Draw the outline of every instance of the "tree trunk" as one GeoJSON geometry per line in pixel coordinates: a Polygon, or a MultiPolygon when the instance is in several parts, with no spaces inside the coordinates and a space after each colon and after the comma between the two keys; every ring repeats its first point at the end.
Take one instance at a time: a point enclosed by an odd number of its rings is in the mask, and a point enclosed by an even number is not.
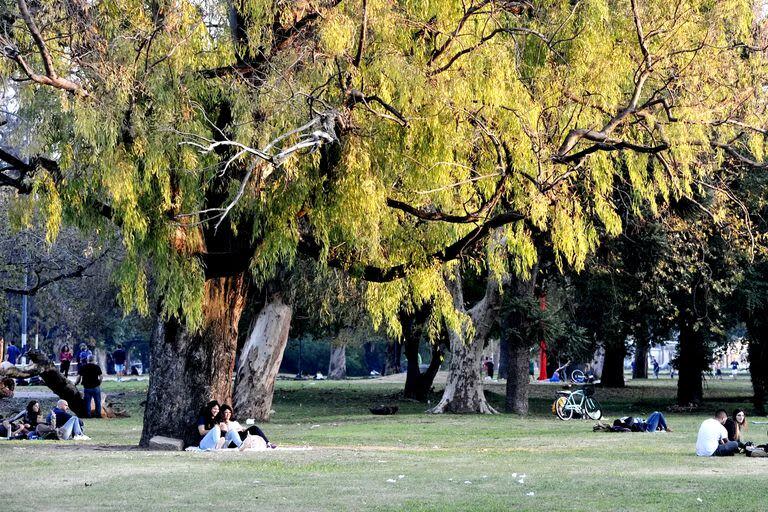
{"type": "Polygon", "coordinates": [[[193,444],[197,442],[197,432],[193,425],[200,409],[209,400],[215,399],[223,403],[230,403],[239,321],[246,302],[248,284],[244,272],[233,276],[206,279],[202,309],[204,317],[202,327],[197,331],[192,331],[176,319],[158,320],[151,341],[151,374],[147,396],[143,430],[140,445],[147,446],[151,438],[156,435],[185,439],[187,443],[193,444]]]}
{"type": "Polygon", "coordinates": [[[498,363],[498,369],[497,374],[499,379],[508,379],[509,371],[510,364],[514,364],[510,359],[510,352],[511,348],[506,337],[502,335],[499,342],[499,347],[500,349],[498,363]]]}
{"type": "Polygon", "coordinates": [[[679,375],[677,395],[677,401],[678,405],[700,404],[703,398],[702,373],[707,365],[703,337],[700,332],[693,327],[693,321],[684,318],[679,321],[680,330],[678,344],[678,367],[679,375]]]}
{"type": "Polygon", "coordinates": [[[250,330],[247,341],[241,352],[237,374],[237,384],[235,388],[234,408],[240,418],[253,418],[259,421],[268,421],[271,413],[275,381],[287,342],[292,316],[292,307],[284,302],[281,293],[275,293],[260,312],[250,330]]]}
{"type": "Polygon", "coordinates": [[[625,387],[624,372],[624,360],[626,356],[626,347],[623,340],[614,340],[604,344],[605,352],[603,370],[601,376],[601,381],[603,386],[608,387],[621,388],[625,387]]]}
{"type": "Polygon", "coordinates": [[[427,369],[422,373],[418,363],[418,354],[419,342],[414,342],[410,340],[405,343],[405,353],[407,360],[407,370],[405,386],[403,394],[405,398],[415,399],[421,402],[426,402],[432,389],[435,377],[439,369],[443,359],[443,345],[439,342],[432,345],[432,351],[430,363],[427,369]]]}
{"type": "Polygon", "coordinates": [[[481,356],[485,342],[494,320],[493,313],[500,299],[498,282],[489,277],[484,298],[469,311],[465,311],[461,278],[457,271],[455,280],[447,282],[457,310],[468,313],[474,326],[474,337],[466,343],[464,333],[448,332],[452,357],[446,384],[441,401],[428,412],[436,413],[442,412],[496,414],[496,410],[487,403],[483,390],[481,368],[481,356]]]}
{"type": "MultiPolygon", "coordinates": [[[[766,415],[766,399],[768,396],[768,333],[765,325],[760,325],[755,321],[747,320],[747,327],[749,335],[748,356],[750,367],[750,372],[753,389],[753,402],[755,409],[757,415],[766,415]]],[[[766,310],[763,314],[768,314],[766,310]]]]}
{"type": "Polygon", "coordinates": [[[397,340],[392,339],[387,345],[387,351],[385,365],[382,374],[386,376],[400,373],[401,371],[400,361],[402,352],[402,344],[397,340]]]}
{"type": "Polygon", "coordinates": [[[346,345],[332,345],[331,348],[330,358],[328,374],[328,378],[332,380],[345,380],[347,376],[346,365],[346,345]]]}
{"type": "Polygon", "coordinates": [[[526,345],[508,343],[509,350],[508,354],[509,368],[507,379],[505,403],[505,411],[523,415],[528,415],[529,381],[529,372],[530,350],[526,345]]]}
{"type": "Polygon", "coordinates": [[[640,328],[635,331],[635,342],[634,365],[632,377],[634,379],[648,379],[648,354],[650,346],[650,339],[648,335],[647,328],[642,322],[640,328]]]}
{"type": "Polygon", "coordinates": [[[522,299],[521,304],[535,304],[535,290],[539,267],[537,263],[532,269],[529,279],[511,278],[505,289],[506,306],[501,309],[505,312],[501,319],[501,346],[506,348],[506,352],[502,352],[502,357],[508,360],[507,380],[505,398],[505,411],[523,415],[528,414],[530,346],[537,340],[531,340],[528,333],[532,332],[530,314],[525,307],[518,304],[518,299],[522,299]]]}

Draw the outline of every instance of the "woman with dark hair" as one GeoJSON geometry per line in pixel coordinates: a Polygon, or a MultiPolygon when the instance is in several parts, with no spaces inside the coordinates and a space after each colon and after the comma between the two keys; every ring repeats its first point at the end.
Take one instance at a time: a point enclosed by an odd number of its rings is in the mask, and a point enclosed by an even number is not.
{"type": "MultiPolygon", "coordinates": [[[[270,442],[262,430],[256,424],[246,428],[240,425],[234,418],[234,414],[232,409],[228,404],[223,404],[220,409],[218,420],[221,432],[221,436],[231,440],[226,445],[228,448],[237,447],[242,449],[242,443],[248,440],[249,435],[262,439],[265,447],[270,448],[276,448],[276,445],[270,442]],[[227,437],[230,432],[237,434],[236,441],[231,437],[227,437]]],[[[255,439],[246,443],[247,447],[254,447],[261,442],[255,439]]]]}
{"type": "Polygon", "coordinates": [[[226,431],[222,431],[222,427],[220,411],[224,407],[228,408],[231,415],[231,408],[225,405],[220,407],[216,400],[209,402],[202,410],[197,423],[198,431],[201,436],[199,447],[201,450],[208,451],[220,450],[231,443],[233,443],[242,450],[246,447],[235,429],[230,429],[226,431]]]}
{"type": "Polygon", "coordinates": [[[743,435],[746,430],[748,430],[748,424],[746,420],[746,412],[742,409],[738,408],[733,411],[733,415],[725,421],[724,426],[728,434],[728,441],[736,441],[741,449],[745,448],[745,443],[743,435]]]}
{"type": "Polygon", "coordinates": [[[60,372],[66,377],[68,377],[71,361],[74,357],[70,347],[66,342],[61,349],[59,354],[60,364],[60,372]]]}
{"type": "Polygon", "coordinates": [[[216,418],[219,412],[219,403],[215,400],[211,400],[206,405],[201,408],[198,419],[196,423],[197,429],[201,440],[211,431],[216,424],[216,418]]]}

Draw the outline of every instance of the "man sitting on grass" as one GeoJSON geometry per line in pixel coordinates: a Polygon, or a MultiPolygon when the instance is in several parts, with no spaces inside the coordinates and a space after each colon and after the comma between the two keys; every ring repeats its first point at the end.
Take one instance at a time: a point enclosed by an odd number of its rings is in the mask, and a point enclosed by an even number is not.
{"type": "Polygon", "coordinates": [[[702,423],[699,430],[696,445],[696,455],[708,457],[711,456],[730,456],[735,454],[738,450],[738,443],[735,441],[729,441],[727,431],[724,426],[728,416],[725,410],[719,408],[716,412],[713,418],[709,418],[702,423]]]}
{"type": "Polygon", "coordinates": [[[47,418],[47,423],[56,430],[58,438],[62,440],[89,440],[90,438],[83,433],[83,422],[69,411],[68,402],[62,399],[58,401],[56,407],[52,409],[47,418]]]}

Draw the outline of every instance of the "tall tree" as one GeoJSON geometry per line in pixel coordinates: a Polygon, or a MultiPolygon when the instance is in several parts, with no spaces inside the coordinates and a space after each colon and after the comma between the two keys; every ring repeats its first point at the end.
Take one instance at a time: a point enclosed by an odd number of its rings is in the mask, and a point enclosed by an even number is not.
{"type": "MultiPolygon", "coordinates": [[[[762,96],[760,54],[748,58],[752,9],[741,0],[685,0],[684,5],[654,0],[560,2],[501,1],[376,3],[323,0],[294,3],[257,0],[206,3],[127,0],[118,9],[81,2],[27,4],[27,0],[2,0],[0,77],[25,80],[17,98],[18,114],[28,120],[24,145],[0,148],[0,183],[39,200],[54,221],[62,218],[90,229],[109,221],[119,226],[127,255],[119,274],[122,304],[159,315],[153,346],[153,368],[142,443],[155,433],[179,433],[205,399],[231,397],[238,324],[249,295],[300,250],[372,281],[406,280],[408,291],[423,301],[446,293],[438,263],[470,255],[493,229],[507,225],[510,252],[525,253],[532,231],[546,232],[558,260],[580,268],[598,241],[595,218],[614,234],[620,230],[611,195],[617,159],[626,160],[637,201],[686,195],[694,176],[708,171],[725,154],[755,163],[742,152],[757,134],[736,137],[740,124],[755,124],[748,107],[762,96]],[[157,285],[149,297],[148,273],[157,285]]],[[[404,286],[384,286],[368,293],[380,317],[395,321],[404,286]]]]}

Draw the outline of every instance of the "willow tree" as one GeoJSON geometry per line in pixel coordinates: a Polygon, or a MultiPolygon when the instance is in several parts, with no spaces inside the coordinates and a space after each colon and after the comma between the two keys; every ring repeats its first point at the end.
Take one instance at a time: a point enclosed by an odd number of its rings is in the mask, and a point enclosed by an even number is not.
{"type": "MultiPolygon", "coordinates": [[[[514,0],[432,1],[247,0],[195,2],[176,0],[84,2],[2,0],[0,17],[1,75],[5,83],[20,83],[12,103],[27,123],[15,148],[1,149],[0,182],[43,204],[53,229],[63,220],[91,230],[108,221],[119,226],[127,257],[116,277],[124,306],[159,315],[152,351],[153,366],[142,441],[157,433],[179,433],[205,399],[230,397],[239,320],[244,304],[280,265],[291,265],[298,250],[380,285],[367,288],[373,317],[395,330],[399,303],[407,296],[416,304],[431,301],[460,333],[470,318],[455,311],[439,265],[447,260],[485,254],[476,250],[491,231],[499,227],[517,272],[525,273],[535,262],[531,233],[544,233],[560,263],[580,268],[602,233],[617,234],[621,228],[611,193],[615,179],[631,181],[631,202],[654,202],[687,193],[695,176],[716,167],[724,157],[743,159],[743,148],[763,141],[741,125],[754,125],[749,106],[761,96],[762,59],[750,51],[752,11],[744,0],[650,0],[518,1],[514,0]],[[617,172],[616,160],[624,161],[627,173],[617,172]]],[[[487,265],[500,271],[504,250],[487,265]]]]}

